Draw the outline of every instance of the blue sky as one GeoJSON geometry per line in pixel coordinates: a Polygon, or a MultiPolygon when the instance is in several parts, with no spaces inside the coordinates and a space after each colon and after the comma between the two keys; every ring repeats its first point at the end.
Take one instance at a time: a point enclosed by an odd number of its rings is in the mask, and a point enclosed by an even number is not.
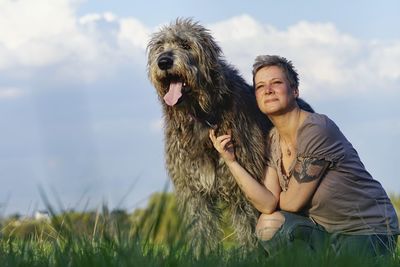
{"type": "Polygon", "coordinates": [[[400,110],[398,103],[400,96],[400,32],[399,1],[311,1],[158,1],[64,0],[0,0],[0,174],[0,214],[20,213],[29,215],[44,206],[37,188],[42,187],[54,204],[58,198],[63,208],[96,208],[104,202],[112,208],[118,207],[130,210],[144,204],[151,192],[163,190],[168,180],[164,167],[162,121],[160,105],[154,90],[147,79],[145,48],[150,34],[177,17],[192,17],[208,27],[221,47],[228,61],[237,67],[246,79],[250,81],[250,67],[255,56],[259,54],[280,54],[292,60],[300,73],[300,93],[318,112],[326,114],[334,120],[358,151],[363,162],[374,177],[381,182],[388,192],[400,193],[397,164],[397,154],[400,148],[400,110]]]}

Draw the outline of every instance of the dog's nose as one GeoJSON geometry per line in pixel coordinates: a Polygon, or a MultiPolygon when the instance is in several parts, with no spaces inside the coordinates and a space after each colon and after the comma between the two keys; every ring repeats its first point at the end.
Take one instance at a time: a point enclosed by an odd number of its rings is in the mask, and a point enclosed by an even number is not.
{"type": "Polygon", "coordinates": [[[161,70],[167,70],[171,68],[173,64],[173,59],[171,57],[167,56],[163,56],[161,57],[160,57],[158,61],[158,65],[161,70]]]}

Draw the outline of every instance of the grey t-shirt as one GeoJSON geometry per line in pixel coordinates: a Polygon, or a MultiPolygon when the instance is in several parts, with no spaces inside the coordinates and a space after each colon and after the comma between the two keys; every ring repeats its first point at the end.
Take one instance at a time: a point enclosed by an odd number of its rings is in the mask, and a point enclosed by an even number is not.
{"type": "MultiPolygon", "coordinates": [[[[298,130],[297,135],[297,158],[289,168],[289,178],[292,173],[296,162],[309,158],[321,159],[330,162],[330,166],[322,178],[318,187],[309,204],[303,211],[329,232],[339,232],[349,234],[400,234],[397,216],[392,204],[381,184],[372,178],[363,165],[356,151],[333,121],[323,114],[311,113],[305,120],[298,130]]],[[[289,179],[282,170],[282,156],[279,144],[279,133],[274,127],[270,133],[270,155],[268,165],[276,169],[283,192],[287,190],[289,179]]]]}

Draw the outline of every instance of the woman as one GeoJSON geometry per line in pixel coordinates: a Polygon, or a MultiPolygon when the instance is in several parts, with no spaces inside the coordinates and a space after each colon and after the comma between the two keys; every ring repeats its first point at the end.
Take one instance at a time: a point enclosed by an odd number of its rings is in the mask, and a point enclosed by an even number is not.
{"type": "Polygon", "coordinates": [[[230,134],[215,137],[214,129],[210,131],[210,138],[242,190],[251,202],[261,213],[256,228],[256,234],[262,245],[269,254],[276,253],[279,249],[295,240],[305,241],[311,249],[318,250],[327,241],[337,253],[350,250],[359,252],[363,251],[373,255],[390,254],[396,246],[397,236],[400,232],[396,213],[386,193],[379,182],[373,179],[366,170],[355,150],[332,120],[324,115],[308,112],[299,108],[296,100],[299,96],[298,83],[298,76],[291,62],[280,56],[258,56],[253,66],[253,81],[257,103],[260,109],[272,122],[274,126],[269,135],[269,158],[266,170],[264,184],[259,184],[236,160],[230,134]]]}

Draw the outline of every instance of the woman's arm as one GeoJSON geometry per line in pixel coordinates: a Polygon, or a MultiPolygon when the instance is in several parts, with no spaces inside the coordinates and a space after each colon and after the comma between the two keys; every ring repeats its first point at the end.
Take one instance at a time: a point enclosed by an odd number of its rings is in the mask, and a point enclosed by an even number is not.
{"type": "MultiPolygon", "coordinates": [[[[276,185],[274,185],[274,177],[273,173],[275,170],[269,167],[267,168],[266,172],[266,176],[263,184],[261,184],[248,173],[236,160],[232,162],[228,162],[226,163],[237,183],[248,199],[256,209],[262,213],[267,214],[273,213],[276,209],[278,203],[279,197],[279,192],[276,185]],[[267,183],[271,189],[276,188],[274,193],[267,187],[267,183]]],[[[278,187],[280,189],[279,184],[278,187]]]]}
{"type": "Polygon", "coordinates": [[[248,173],[236,160],[234,153],[234,149],[232,144],[230,135],[223,135],[216,138],[214,131],[210,129],[210,137],[215,147],[220,154],[241,189],[249,200],[258,211],[265,214],[270,214],[276,210],[277,205],[279,198],[280,188],[276,172],[273,168],[267,166],[264,182],[264,184],[261,184],[248,173]]]}
{"type": "Polygon", "coordinates": [[[310,202],[313,195],[319,184],[320,180],[327,170],[330,163],[328,161],[310,158],[302,161],[297,160],[294,170],[289,182],[287,191],[281,192],[280,196],[279,205],[280,209],[291,212],[297,212],[301,210],[306,204],[310,202]]]}

